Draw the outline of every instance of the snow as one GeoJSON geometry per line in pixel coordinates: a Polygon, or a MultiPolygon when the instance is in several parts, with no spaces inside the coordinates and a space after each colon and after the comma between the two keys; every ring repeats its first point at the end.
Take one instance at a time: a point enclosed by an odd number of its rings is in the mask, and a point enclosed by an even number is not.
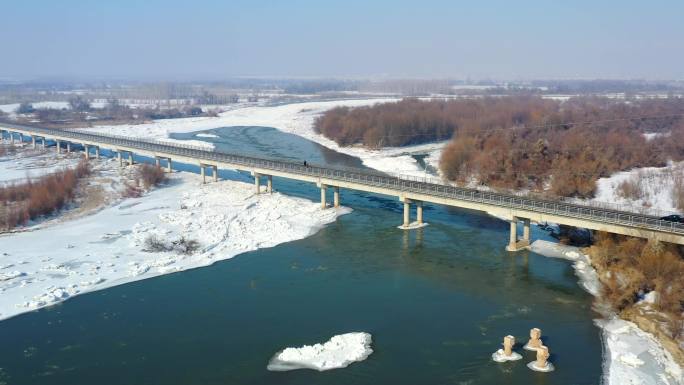
{"type": "Polygon", "coordinates": [[[648,141],[650,141],[660,137],[666,137],[670,136],[670,133],[663,133],[655,132],[652,132],[648,133],[644,133],[642,134],[644,138],[648,141]]]}
{"type": "Polygon", "coordinates": [[[664,167],[645,167],[616,173],[606,178],[600,178],[597,182],[597,190],[595,196],[591,201],[600,204],[604,202],[610,202],[614,205],[621,206],[628,206],[631,211],[643,212],[658,216],[662,216],[679,212],[673,190],[678,180],[684,180],[684,162],[672,162],[664,167]],[[626,181],[633,181],[638,187],[641,197],[637,199],[622,197],[619,192],[619,185],[626,181]]]}
{"type": "Polygon", "coordinates": [[[246,252],[306,237],[350,210],[345,208],[321,210],[319,204],[304,199],[290,197],[277,193],[255,195],[253,185],[234,181],[223,181],[203,185],[199,176],[183,172],[171,174],[168,186],[154,190],[140,198],[127,199],[90,215],[62,222],[53,222],[49,225],[36,226],[26,231],[0,235],[0,319],[5,319],[16,315],[63,301],[76,295],[174,272],[208,265],[246,252]],[[151,236],[156,236],[165,244],[178,244],[180,239],[197,240],[200,250],[188,255],[175,251],[146,251],[146,240],[151,236]]]}
{"type": "Polygon", "coordinates": [[[314,345],[305,345],[299,348],[289,347],[275,354],[269,363],[267,369],[273,371],[285,371],[299,369],[314,369],[320,371],[346,367],[352,363],[365,360],[373,351],[371,348],[372,338],[369,333],[359,332],[353,332],[334,336],[328,341],[322,344],[318,343],[314,345]]]}
{"type": "MultiPolygon", "coordinates": [[[[671,355],[651,334],[641,330],[635,324],[618,318],[612,314],[606,319],[595,320],[596,325],[602,328],[605,348],[604,357],[604,385],[675,385],[684,383],[682,370],[671,355]]],[[[591,265],[589,257],[575,247],[557,244],[548,241],[538,240],[531,245],[531,250],[542,255],[566,259],[574,261],[573,266],[583,288],[594,296],[599,296],[600,283],[596,272],[591,265]]]]}
{"type": "MultiPolygon", "coordinates": [[[[429,164],[436,165],[442,150],[448,141],[403,147],[389,147],[378,150],[370,150],[359,146],[341,147],[332,140],[314,132],[313,126],[316,118],[329,109],[342,106],[349,107],[368,106],[380,103],[393,102],[400,100],[396,98],[387,98],[383,99],[367,99],[303,102],[274,106],[240,106],[222,113],[217,117],[204,117],[160,120],[150,123],[135,125],[98,126],[82,129],[88,131],[165,140],[173,133],[184,133],[209,130],[223,127],[256,126],[272,127],[284,132],[293,134],[315,142],[336,151],[360,158],[365,165],[383,172],[421,177],[431,177],[411,155],[416,154],[428,154],[429,164]]],[[[187,143],[211,146],[211,144],[200,141],[182,141],[187,143]]]]}
{"type": "Polygon", "coordinates": [[[555,369],[552,363],[548,362],[547,361],[546,367],[541,367],[537,366],[536,359],[535,361],[529,362],[527,365],[528,368],[534,371],[541,372],[550,372],[554,370],[555,369]]]}
{"type": "Polygon", "coordinates": [[[39,149],[34,150],[25,143],[23,145],[15,146],[16,151],[14,154],[0,157],[0,185],[9,182],[20,182],[30,178],[35,178],[67,168],[72,168],[76,166],[81,159],[81,155],[77,153],[72,153],[68,154],[64,153],[58,155],[53,147],[52,151],[39,149]]]}
{"type": "Polygon", "coordinates": [[[664,349],[652,335],[641,330],[635,324],[615,317],[607,320],[596,320],[597,325],[602,328],[603,332],[607,358],[604,373],[606,385],[629,385],[633,384],[648,385],[667,384],[671,385],[682,384],[684,380],[682,370],[676,363],[668,351],[664,349]]]}
{"type": "MultiPolygon", "coordinates": [[[[34,109],[69,109],[70,107],[69,102],[49,101],[43,102],[37,102],[31,103],[34,109]]],[[[8,104],[0,105],[0,111],[12,115],[12,116],[16,114],[16,112],[20,105],[19,103],[8,104]]]]}
{"type": "Polygon", "coordinates": [[[219,136],[214,134],[202,133],[200,133],[195,135],[196,137],[211,138],[219,138],[219,136]]]}
{"type": "Polygon", "coordinates": [[[541,255],[549,257],[565,259],[573,262],[573,267],[579,279],[580,284],[583,289],[594,296],[599,296],[601,284],[599,280],[598,275],[591,265],[589,257],[583,253],[576,247],[558,244],[553,242],[542,240],[536,240],[530,246],[530,250],[541,255]]]}
{"type": "Polygon", "coordinates": [[[500,349],[493,353],[492,356],[493,361],[501,363],[509,361],[514,361],[522,359],[522,355],[516,352],[511,352],[511,356],[506,356],[504,350],[500,349]]]}

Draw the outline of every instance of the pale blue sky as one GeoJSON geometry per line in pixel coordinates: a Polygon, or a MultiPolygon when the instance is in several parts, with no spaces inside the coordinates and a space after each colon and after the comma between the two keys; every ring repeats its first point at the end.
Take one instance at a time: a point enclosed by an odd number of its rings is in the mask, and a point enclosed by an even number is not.
{"type": "Polygon", "coordinates": [[[233,76],[394,77],[429,77],[523,79],[540,78],[619,78],[684,79],[684,2],[680,0],[660,1],[607,0],[603,1],[454,1],[425,0],[419,1],[391,0],[304,1],[120,0],[113,1],[55,0],[7,0],[2,3],[0,77],[36,77],[40,76],[217,79],[233,76]]]}

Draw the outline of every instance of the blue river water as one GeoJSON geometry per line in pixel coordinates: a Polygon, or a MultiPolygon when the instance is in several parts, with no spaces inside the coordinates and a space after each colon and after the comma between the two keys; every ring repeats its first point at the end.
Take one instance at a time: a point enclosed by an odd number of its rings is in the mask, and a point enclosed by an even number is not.
{"type": "MultiPolygon", "coordinates": [[[[598,328],[593,325],[590,295],[581,290],[569,262],[526,252],[512,254],[503,250],[508,238],[508,224],[484,214],[426,204],[425,216],[430,225],[415,231],[398,230],[402,207],[396,198],[342,190],[342,203],[354,210],[308,238],[248,253],[206,267],[141,281],[75,297],[62,304],[0,322],[0,384],[409,384],[599,384],[601,376],[601,342],[598,328]],[[307,370],[268,372],[265,367],[273,354],[286,347],[323,342],[334,335],[354,331],[371,332],[374,352],[368,359],[343,369],[321,372],[307,370]],[[513,334],[519,343],[524,343],[532,326],[542,328],[556,371],[544,374],[530,371],[526,365],[535,355],[519,349],[524,358],[520,361],[498,365],[490,359],[506,334],[513,334]]],[[[309,141],[265,127],[243,127],[212,130],[219,138],[201,138],[215,143],[219,149],[278,156],[340,166],[362,166],[358,159],[335,153],[309,141]]],[[[317,200],[319,191],[313,185],[274,178],[276,191],[317,200]]],[[[249,181],[249,175],[222,170],[220,177],[249,181]]],[[[533,227],[533,238],[550,239],[546,233],[533,227]]],[[[177,165],[185,170],[196,170],[195,166],[177,165]]],[[[192,138],[193,133],[177,137],[192,138]]]]}

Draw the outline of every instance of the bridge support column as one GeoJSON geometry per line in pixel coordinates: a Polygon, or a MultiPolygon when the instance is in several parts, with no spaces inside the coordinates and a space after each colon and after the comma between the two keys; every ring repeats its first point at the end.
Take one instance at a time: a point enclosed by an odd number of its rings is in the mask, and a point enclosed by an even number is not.
{"type": "Polygon", "coordinates": [[[45,137],[41,137],[41,141],[42,149],[45,149],[46,147],[46,141],[45,137]]]}
{"type": "Polygon", "coordinates": [[[167,171],[168,173],[172,173],[172,163],[171,158],[167,158],[167,171]]]}
{"type": "Polygon", "coordinates": [[[134,165],[133,153],[132,152],[128,152],[128,165],[130,166],[134,165]]]}
{"type": "Polygon", "coordinates": [[[270,175],[268,175],[267,180],[267,191],[270,195],[273,191],[273,187],[272,176],[270,175]]]}
{"type": "Polygon", "coordinates": [[[155,165],[156,167],[160,167],[160,158],[155,156],[155,165]]]}
{"type": "Polygon", "coordinates": [[[55,140],[56,144],[57,155],[58,154],[62,153],[61,152],[61,141],[59,140],[55,140]]]}
{"type": "Polygon", "coordinates": [[[100,150],[99,146],[94,146],[95,150],[95,155],[96,159],[99,159],[100,157],[100,150]]]}
{"type": "Polygon", "coordinates": [[[254,178],[255,184],[256,194],[260,194],[260,179],[261,175],[258,173],[254,173],[254,178]]]}
{"type": "Polygon", "coordinates": [[[340,193],[339,188],[340,187],[336,186],[334,188],[334,196],[333,200],[334,206],[335,208],[339,207],[340,197],[340,193]]]}
{"type": "Polygon", "coordinates": [[[523,240],[521,240],[529,246],[531,242],[530,241],[530,219],[526,218],[522,220],[524,225],[523,230],[523,240]]]}
{"type": "Polygon", "coordinates": [[[514,217],[513,217],[510,222],[510,226],[509,243],[507,247],[506,248],[507,251],[517,251],[517,226],[518,218],[514,217]]]}
{"type": "MultiPolygon", "coordinates": [[[[213,181],[216,182],[218,182],[218,167],[215,165],[213,165],[212,168],[213,181]]],[[[269,178],[269,184],[270,182],[270,176],[269,178]]]]}
{"type": "Polygon", "coordinates": [[[35,149],[37,148],[36,141],[36,137],[33,135],[31,135],[32,146],[34,150],[35,149]]]}
{"type": "Polygon", "coordinates": [[[321,208],[324,209],[326,208],[327,202],[326,196],[327,190],[328,185],[321,184],[320,186],[321,204],[321,208]]]}
{"type": "Polygon", "coordinates": [[[70,142],[66,142],[66,152],[69,153],[71,152],[71,144],[70,142]]]}
{"type": "Polygon", "coordinates": [[[205,165],[204,165],[200,163],[200,172],[202,179],[202,183],[205,184],[206,184],[206,172],[205,165]]]}
{"type": "Polygon", "coordinates": [[[14,133],[10,131],[8,131],[10,136],[10,141],[13,146],[15,143],[14,137],[14,133]]]}
{"type": "Polygon", "coordinates": [[[90,159],[90,154],[89,150],[90,150],[89,146],[85,144],[83,144],[84,149],[85,159],[88,160],[90,159]]]}
{"type": "Polygon", "coordinates": [[[408,228],[410,224],[410,201],[406,198],[403,203],[403,228],[408,229],[408,228]]]}
{"type": "Polygon", "coordinates": [[[423,223],[423,202],[421,201],[417,201],[416,203],[417,209],[416,207],[417,213],[417,223],[420,225],[424,224],[423,223]]]}
{"type": "Polygon", "coordinates": [[[529,248],[530,242],[530,219],[526,218],[522,218],[523,221],[523,239],[518,240],[517,235],[517,226],[518,222],[521,218],[513,217],[510,223],[510,234],[509,243],[505,249],[512,252],[519,251],[529,248]]]}

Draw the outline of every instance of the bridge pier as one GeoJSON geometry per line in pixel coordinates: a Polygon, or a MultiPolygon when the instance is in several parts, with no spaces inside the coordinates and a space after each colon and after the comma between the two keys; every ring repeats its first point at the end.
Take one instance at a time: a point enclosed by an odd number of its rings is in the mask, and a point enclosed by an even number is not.
{"type": "Polygon", "coordinates": [[[420,225],[424,224],[423,223],[423,202],[421,201],[417,201],[416,203],[417,219],[417,223],[420,225]]]}
{"type": "Polygon", "coordinates": [[[122,152],[117,150],[117,158],[119,165],[120,168],[123,167],[122,152]]]}
{"type": "Polygon", "coordinates": [[[94,146],[95,150],[95,155],[96,159],[99,159],[100,157],[100,150],[99,146],[94,146]]]}
{"type": "Polygon", "coordinates": [[[529,248],[530,242],[530,219],[526,218],[522,218],[523,224],[523,238],[518,240],[517,233],[517,228],[518,222],[521,218],[513,217],[510,222],[510,226],[509,243],[506,247],[506,250],[512,252],[520,251],[529,248]]]}
{"type": "Polygon", "coordinates": [[[254,177],[255,184],[256,194],[260,194],[260,179],[261,175],[258,173],[253,173],[254,177]]]}
{"type": "Polygon", "coordinates": [[[328,186],[323,184],[320,184],[320,188],[321,204],[321,208],[324,209],[326,208],[327,202],[326,195],[328,186]]]}
{"type": "Polygon", "coordinates": [[[37,148],[36,141],[36,137],[33,135],[31,135],[32,148],[35,149],[37,148]]]}
{"type": "Polygon", "coordinates": [[[88,160],[90,159],[89,146],[87,144],[83,144],[84,150],[85,159],[88,160]]]}
{"type": "Polygon", "coordinates": [[[206,168],[211,166],[212,172],[213,181],[216,182],[218,181],[218,169],[217,165],[209,165],[200,163],[200,173],[202,177],[203,183],[204,184],[206,184],[206,168]]]}
{"type": "Polygon", "coordinates": [[[334,206],[335,208],[339,207],[340,197],[340,191],[338,186],[335,186],[334,189],[334,195],[333,200],[334,206]]]}
{"type": "Polygon", "coordinates": [[[172,162],[170,157],[168,158],[167,159],[167,171],[168,173],[172,173],[172,162]]]}
{"type": "Polygon", "coordinates": [[[13,146],[15,144],[14,137],[14,133],[10,131],[8,131],[10,136],[10,142],[13,146]]]}
{"type": "Polygon", "coordinates": [[[129,151],[128,154],[128,165],[130,166],[134,165],[134,162],[133,153],[129,151]]]}
{"type": "Polygon", "coordinates": [[[71,142],[66,142],[66,152],[69,153],[71,152],[71,142]]]}
{"type": "Polygon", "coordinates": [[[45,137],[41,137],[41,144],[43,151],[46,147],[46,141],[45,137]]]}
{"type": "Polygon", "coordinates": [[[58,154],[62,153],[61,152],[61,141],[59,140],[55,140],[56,144],[57,155],[58,154]]]}
{"type": "Polygon", "coordinates": [[[407,230],[415,228],[419,228],[426,225],[423,220],[423,203],[422,201],[407,199],[409,198],[400,197],[400,201],[403,202],[403,223],[399,228],[407,230]],[[411,224],[410,218],[411,203],[416,203],[416,222],[411,224]]]}
{"type": "Polygon", "coordinates": [[[273,191],[273,188],[272,177],[273,176],[269,175],[267,177],[267,191],[270,195],[273,191]]]}

